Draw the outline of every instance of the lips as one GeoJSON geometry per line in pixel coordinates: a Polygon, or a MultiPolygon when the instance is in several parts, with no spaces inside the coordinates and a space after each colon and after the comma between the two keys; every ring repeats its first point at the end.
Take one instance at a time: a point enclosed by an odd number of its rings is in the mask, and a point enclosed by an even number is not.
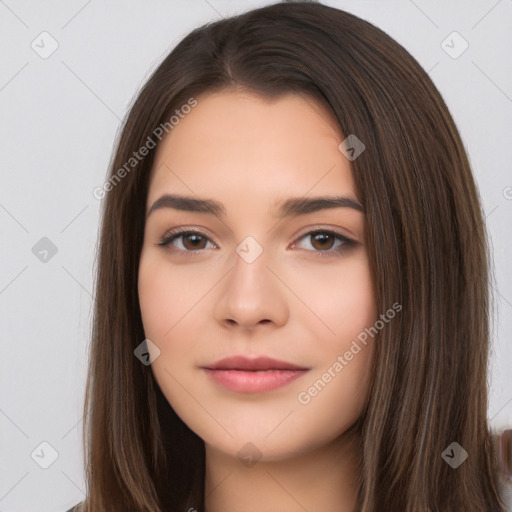
{"type": "Polygon", "coordinates": [[[251,359],[243,356],[232,356],[220,360],[210,366],[204,367],[214,370],[232,370],[255,371],[280,370],[307,370],[308,368],[298,366],[287,362],[281,361],[264,356],[251,359]]]}
{"type": "Polygon", "coordinates": [[[309,368],[297,366],[297,365],[263,356],[255,358],[249,358],[242,356],[232,356],[220,360],[212,365],[202,367],[206,374],[217,383],[232,391],[243,393],[253,393],[264,392],[274,390],[279,388],[298,378],[307,372],[309,368]]]}

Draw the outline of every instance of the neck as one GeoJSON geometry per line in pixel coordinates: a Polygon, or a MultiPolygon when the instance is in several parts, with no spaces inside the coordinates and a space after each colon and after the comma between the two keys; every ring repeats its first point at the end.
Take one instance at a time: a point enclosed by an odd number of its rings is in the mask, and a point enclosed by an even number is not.
{"type": "Polygon", "coordinates": [[[355,512],[357,508],[357,496],[360,474],[361,453],[358,434],[352,434],[341,436],[329,444],[303,454],[276,461],[261,460],[249,467],[237,458],[219,451],[207,444],[206,449],[205,501],[205,512],[233,512],[242,510],[246,512],[289,512],[320,511],[355,512]]]}

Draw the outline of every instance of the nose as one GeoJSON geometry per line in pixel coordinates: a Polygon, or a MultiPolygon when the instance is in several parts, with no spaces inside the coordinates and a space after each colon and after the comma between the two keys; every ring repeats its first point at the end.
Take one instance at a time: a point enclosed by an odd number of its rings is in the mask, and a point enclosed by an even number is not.
{"type": "Polygon", "coordinates": [[[234,254],[234,262],[233,267],[222,281],[222,285],[217,288],[218,297],[214,309],[215,319],[225,327],[233,329],[238,327],[250,331],[259,325],[273,324],[276,328],[285,325],[289,315],[289,307],[283,285],[276,276],[275,270],[270,270],[267,252],[265,250],[253,261],[245,259],[237,253],[234,254]]]}

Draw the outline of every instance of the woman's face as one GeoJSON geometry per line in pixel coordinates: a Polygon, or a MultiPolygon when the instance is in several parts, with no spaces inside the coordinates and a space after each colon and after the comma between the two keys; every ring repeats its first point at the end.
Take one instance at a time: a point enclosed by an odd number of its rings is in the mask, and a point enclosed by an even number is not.
{"type": "Polygon", "coordinates": [[[138,290],[145,335],[161,351],[150,367],[162,391],[180,418],[210,446],[229,455],[276,460],[308,452],[332,441],[349,428],[360,415],[368,386],[372,343],[363,344],[356,338],[377,319],[364,235],[365,215],[358,208],[349,162],[338,147],[344,138],[327,108],[313,100],[290,94],[272,102],[247,92],[226,91],[199,95],[197,105],[173,128],[157,149],[147,200],[147,217],[139,270],[138,290]],[[331,208],[317,198],[345,198],[331,208]]]}

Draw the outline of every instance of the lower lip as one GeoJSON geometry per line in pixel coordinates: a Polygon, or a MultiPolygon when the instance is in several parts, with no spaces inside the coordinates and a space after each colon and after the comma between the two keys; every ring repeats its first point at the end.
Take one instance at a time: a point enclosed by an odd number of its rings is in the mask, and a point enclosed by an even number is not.
{"type": "Polygon", "coordinates": [[[262,372],[252,371],[228,370],[216,370],[205,368],[205,372],[215,381],[230,390],[243,393],[255,393],[275,390],[287,384],[301,376],[309,370],[271,370],[262,372]]]}

